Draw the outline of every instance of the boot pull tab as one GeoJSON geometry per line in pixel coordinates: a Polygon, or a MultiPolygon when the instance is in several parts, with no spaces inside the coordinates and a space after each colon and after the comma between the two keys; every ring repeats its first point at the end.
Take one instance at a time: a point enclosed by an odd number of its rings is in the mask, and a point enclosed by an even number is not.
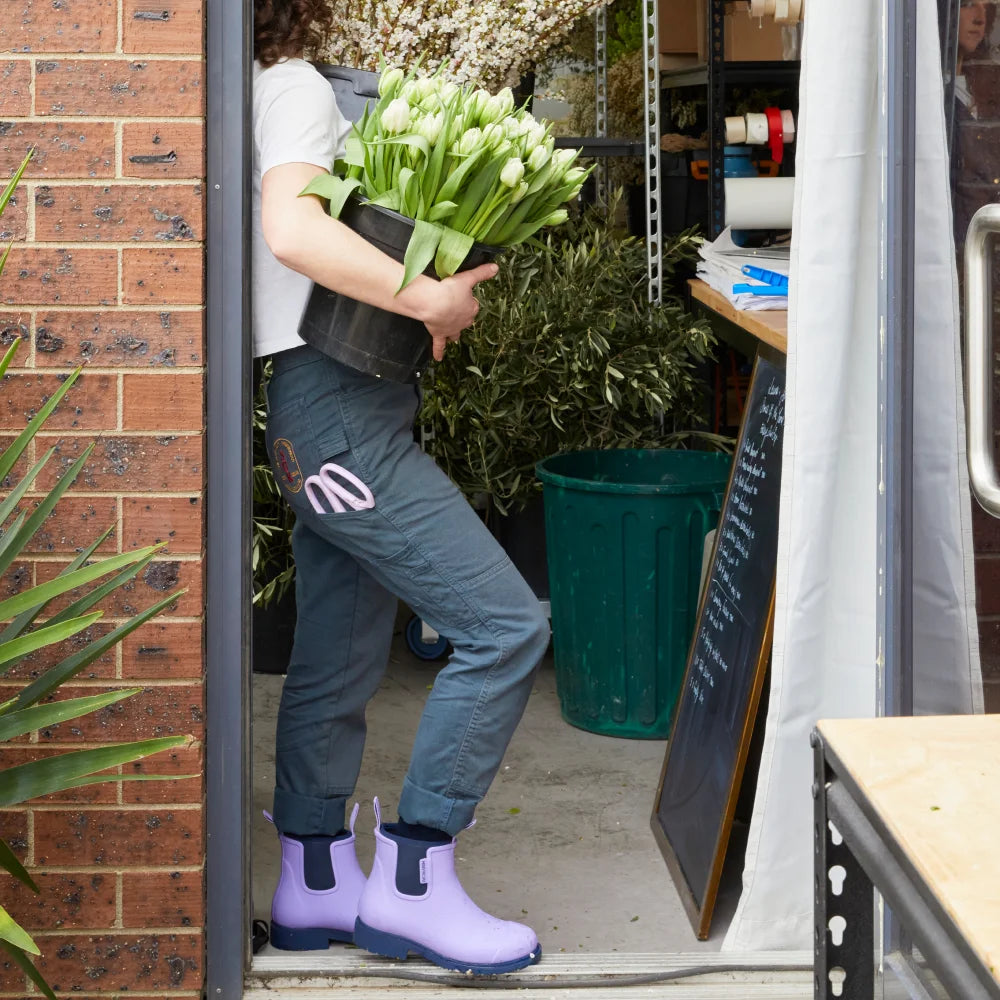
{"type": "Polygon", "coordinates": [[[356,802],[351,814],[349,824],[349,830],[352,836],[355,832],[355,824],[360,808],[360,804],[356,802]]]}
{"type": "Polygon", "coordinates": [[[265,809],[266,810],[262,810],[263,815],[268,822],[274,825],[273,815],[265,809]]]}
{"type": "Polygon", "coordinates": [[[381,816],[379,799],[376,795],[373,800],[373,804],[376,822],[376,830],[381,829],[381,816]]]}

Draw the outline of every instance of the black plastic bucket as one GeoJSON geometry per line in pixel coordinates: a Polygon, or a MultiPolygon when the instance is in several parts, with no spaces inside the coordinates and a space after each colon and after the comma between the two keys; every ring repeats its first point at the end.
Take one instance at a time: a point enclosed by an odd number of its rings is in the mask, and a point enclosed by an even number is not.
{"type": "MultiPolygon", "coordinates": [[[[418,382],[431,358],[432,341],[426,327],[421,321],[357,301],[315,284],[299,326],[299,334],[306,343],[340,362],[363,372],[403,383],[418,382]]],[[[399,262],[403,262],[406,249],[414,224],[412,220],[391,210],[365,202],[351,195],[341,212],[340,220],[372,244],[399,262]]],[[[475,244],[459,270],[468,270],[491,260],[500,252],[499,248],[475,244]]],[[[425,272],[428,276],[437,277],[431,264],[425,272]]]]}

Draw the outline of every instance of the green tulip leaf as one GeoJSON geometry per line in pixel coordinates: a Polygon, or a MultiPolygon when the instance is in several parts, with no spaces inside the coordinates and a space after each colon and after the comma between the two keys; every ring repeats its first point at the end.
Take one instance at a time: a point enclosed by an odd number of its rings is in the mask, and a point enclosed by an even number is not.
{"type": "Polygon", "coordinates": [[[436,204],[432,207],[428,215],[428,220],[434,222],[441,222],[445,221],[454,213],[458,206],[455,202],[449,201],[444,201],[436,204]]]}
{"type": "Polygon", "coordinates": [[[456,272],[465,260],[474,243],[473,238],[448,227],[442,227],[442,234],[435,258],[435,270],[440,278],[448,277],[456,272]]]}
{"type": "Polygon", "coordinates": [[[415,220],[414,229],[407,246],[404,257],[404,278],[397,292],[403,289],[417,276],[423,272],[434,258],[437,249],[442,237],[442,226],[423,220],[415,220]]]}
{"type": "Polygon", "coordinates": [[[366,168],[365,144],[357,132],[357,126],[355,126],[355,130],[348,136],[345,142],[343,161],[347,166],[366,168]]]}
{"type": "Polygon", "coordinates": [[[330,217],[339,218],[347,199],[360,185],[360,180],[343,178],[330,174],[321,174],[314,178],[298,196],[315,195],[329,202],[328,210],[330,217]]]}
{"type": "Polygon", "coordinates": [[[403,214],[412,219],[419,218],[418,205],[420,195],[418,177],[415,171],[407,166],[400,169],[397,188],[400,192],[403,214]]]}
{"type": "Polygon", "coordinates": [[[392,189],[381,194],[374,198],[370,199],[369,204],[385,207],[393,211],[400,212],[402,207],[400,194],[398,190],[392,189]]]}
{"type": "Polygon", "coordinates": [[[488,151],[485,147],[477,150],[464,159],[449,175],[437,194],[436,201],[455,201],[468,176],[478,165],[488,151]]]}
{"type": "Polygon", "coordinates": [[[463,232],[477,212],[482,210],[492,196],[504,164],[500,158],[490,161],[473,177],[459,200],[459,208],[451,220],[452,227],[463,232]]]}

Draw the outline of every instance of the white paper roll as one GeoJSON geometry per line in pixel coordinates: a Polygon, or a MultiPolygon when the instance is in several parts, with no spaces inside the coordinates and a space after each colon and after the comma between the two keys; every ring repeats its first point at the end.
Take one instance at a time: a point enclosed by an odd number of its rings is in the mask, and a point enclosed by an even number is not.
{"type": "Polygon", "coordinates": [[[775,10],[775,4],[776,0],[750,0],[750,6],[749,11],[751,16],[759,18],[773,14],[775,10]]]}
{"type": "Polygon", "coordinates": [[[769,134],[768,120],[765,113],[746,113],[745,119],[746,123],[747,142],[753,145],[763,145],[768,142],[769,134]]]}
{"type": "Polygon", "coordinates": [[[725,223],[737,229],[786,229],[791,228],[794,187],[794,178],[726,178],[725,183],[725,223]]]}
{"type": "Polygon", "coordinates": [[[782,110],[781,113],[783,137],[786,143],[793,141],[795,130],[795,122],[792,110],[782,110]]]}
{"type": "Polygon", "coordinates": [[[725,139],[727,144],[741,144],[747,142],[747,131],[745,119],[741,117],[725,117],[725,139]]]}

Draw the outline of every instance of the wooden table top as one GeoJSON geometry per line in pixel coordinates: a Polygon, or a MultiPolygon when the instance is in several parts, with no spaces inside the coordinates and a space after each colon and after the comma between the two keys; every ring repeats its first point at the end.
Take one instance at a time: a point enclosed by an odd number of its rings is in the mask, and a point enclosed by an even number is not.
{"type": "Polygon", "coordinates": [[[996,847],[1000,824],[1000,715],[824,720],[817,726],[826,746],[847,771],[986,968],[1000,981],[1000,852],[996,847]]]}
{"type": "Polygon", "coordinates": [[[701,279],[691,279],[688,283],[693,298],[751,334],[759,340],[783,353],[787,353],[787,310],[769,310],[749,311],[736,309],[726,297],[713,289],[701,279]]]}

